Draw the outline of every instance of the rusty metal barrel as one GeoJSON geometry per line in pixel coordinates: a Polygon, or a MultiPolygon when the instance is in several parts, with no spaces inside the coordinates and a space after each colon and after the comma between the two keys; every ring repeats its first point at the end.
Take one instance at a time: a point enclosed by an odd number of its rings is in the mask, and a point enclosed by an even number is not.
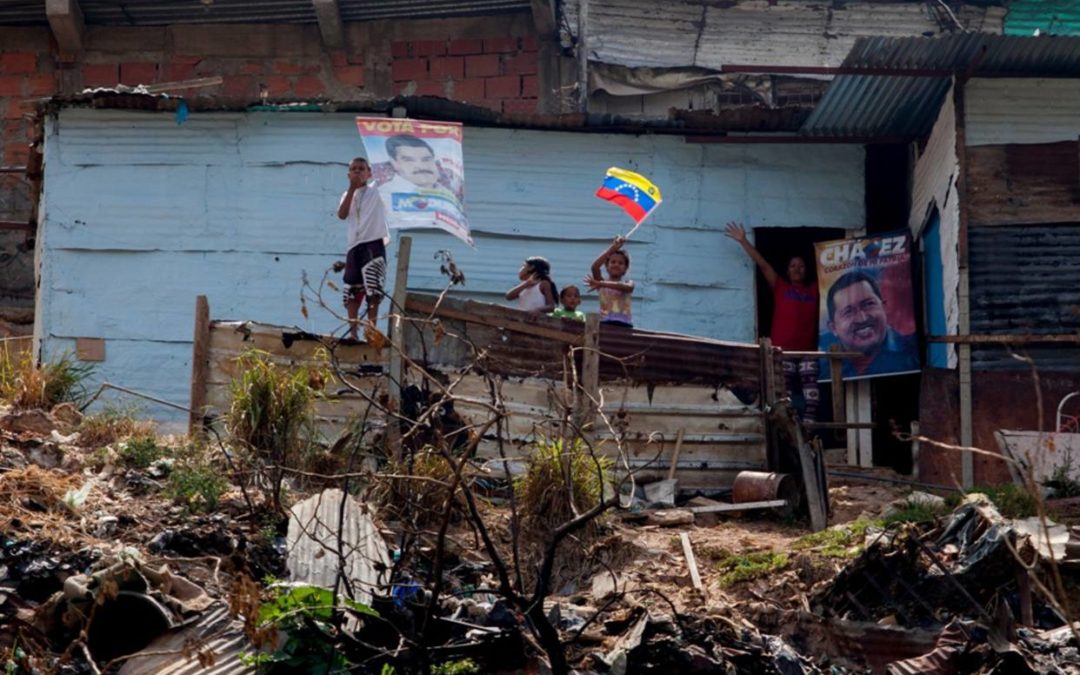
{"type": "Polygon", "coordinates": [[[774,510],[783,515],[789,515],[795,512],[800,505],[801,497],[798,485],[794,477],[788,474],[772,472],[748,471],[742,471],[737,474],[733,485],[732,500],[734,504],[776,500],[786,500],[786,506],[774,510]]]}

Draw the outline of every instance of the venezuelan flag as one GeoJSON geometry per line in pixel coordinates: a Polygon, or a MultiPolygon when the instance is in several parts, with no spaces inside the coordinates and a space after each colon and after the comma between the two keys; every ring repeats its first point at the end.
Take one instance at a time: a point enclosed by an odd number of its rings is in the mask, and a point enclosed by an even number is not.
{"type": "Polygon", "coordinates": [[[597,197],[614,203],[622,208],[638,223],[645,219],[650,212],[662,201],[660,189],[647,179],[639,174],[623,169],[612,167],[607,172],[605,180],[596,193],[597,197]]]}

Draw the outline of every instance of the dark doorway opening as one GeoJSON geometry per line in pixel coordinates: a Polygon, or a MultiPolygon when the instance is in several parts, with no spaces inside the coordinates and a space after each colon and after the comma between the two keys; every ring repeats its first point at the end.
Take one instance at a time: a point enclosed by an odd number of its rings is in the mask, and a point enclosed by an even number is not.
{"type": "MultiPolygon", "coordinates": [[[[787,265],[792,257],[801,256],[806,263],[809,276],[809,283],[816,284],[814,243],[842,239],[847,235],[843,228],[797,227],[760,227],[754,229],[754,241],[757,249],[781,277],[785,277],[787,265]]],[[[759,271],[756,276],[758,337],[768,337],[771,333],[774,303],[771,289],[759,271]]],[[[832,401],[831,386],[823,383],[820,387],[820,397],[818,421],[825,422],[832,421],[832,401]]],[[[843,434],[820,433],[826,447],[837,447],[843,444],[843,434]]],[[[800,397],[796,397],[795,404],[801,412],[803,403],[800,397]]]]}
{"type": "MultiPolygon", "coordinates": [[[[906,144],[867,145],[865,177],[866,231],[870,234],[907,230],[909,223],[912,167],[910,146],[906,144]]],[[[889,467],[901,474],[910,474],[912,470],[911,443],[899,440],[895,432],[909,433],[912,421],[918,419],[921,374],[911,374],[871,379],[871,401],[872,419],[876,426],[872,432],[872,460],[874,465],[889,467]]],[[[917,335],[923,335],[923,313],[922,270],[917,241],[913,248],[911,276],[917,335]]]]}

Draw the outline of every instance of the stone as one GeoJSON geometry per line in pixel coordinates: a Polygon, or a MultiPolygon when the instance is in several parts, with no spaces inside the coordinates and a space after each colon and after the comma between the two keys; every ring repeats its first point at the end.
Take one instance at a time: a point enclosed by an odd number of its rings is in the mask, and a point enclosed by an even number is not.
{"type": "Polygon", "coordinates": [[[74,404],[70,402],[65,402],[59,404],[53,408],[50,414],[59,426],[60,430],[65,433],[70,433],[80,426],[84,417],[74,404]]]}
{"type": "Polygon", "coordinates": [[[16,434],[23,434],[28,433],[39,436],[49,436],[57,427],[56,421],[47,413],[41,410],[26,410],[7,414],[0,418],[0,428],[16,434]]]}

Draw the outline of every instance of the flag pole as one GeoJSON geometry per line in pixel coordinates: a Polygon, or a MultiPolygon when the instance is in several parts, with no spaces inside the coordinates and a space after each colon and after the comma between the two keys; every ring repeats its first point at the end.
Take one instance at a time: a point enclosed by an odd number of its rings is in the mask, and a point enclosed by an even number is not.
{"type": "Polygon", "coordinates": [[[627,234],[622,237],[625,239],[629,239],[630,237],[651,214],[655,211],[655,207],[648,212],[647,212],[645,216],[639,221],[635,225],[627,234]]]}

